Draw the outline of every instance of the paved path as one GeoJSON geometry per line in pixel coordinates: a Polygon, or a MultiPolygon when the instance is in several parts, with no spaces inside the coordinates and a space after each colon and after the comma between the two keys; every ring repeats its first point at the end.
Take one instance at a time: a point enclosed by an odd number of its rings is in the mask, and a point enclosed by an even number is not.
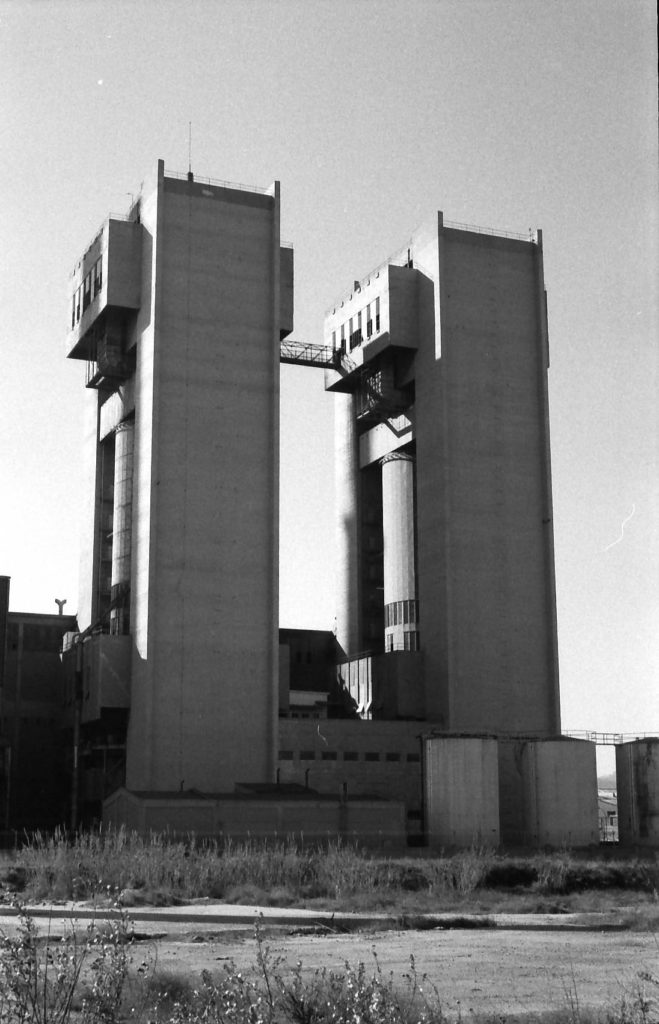
{"type": "MultiPolygon", "coordinates": [[[[501,930],[621,930],[623,926],[615,922],[619,914],[590,914],[578,913],[556,914],[462,914],[455,912],[398,916],[385,913],[359,913],[324,911],[312,909],[247,906],[200,900],[190,904],[170,907],[130,906],[124,908],[130,922],[141,925],[158,925],[157,932],[170,925],[200,925],[216,928],[220,926],[241,926],[251,930],[257,921],[270,926],[322,926],[337,930],[382,929],[401,928],[418,930],[468,928],[495,928],[501,930]]],[[[69,901],[60,903],[30,905],[27,910],[34,919],[47,919],[53,924],[58,921],[85,921],[118,918],[116,907],[69,901]]],[[[12,906],[0,906],[0,930],[9,935],[15,928],[21,910],[12,906]]]]}

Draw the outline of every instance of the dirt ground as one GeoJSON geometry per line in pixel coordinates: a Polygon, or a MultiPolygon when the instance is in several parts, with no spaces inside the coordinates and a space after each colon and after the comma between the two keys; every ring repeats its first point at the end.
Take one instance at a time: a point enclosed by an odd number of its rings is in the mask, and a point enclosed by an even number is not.
{"type": "MultiPolygon", "coordinates": [[[[383,974],[393,973],[402,986],[413,954],[418,975],[427,974],[426,988],[434,985],[446,1015],[495,1014],[511,1017],[570,1007],[608,1009],[618,1008],[624,999],[632,1002],[643,988],[652,997],[659,996],[659,989],[639,977],[644,971],[659,978],[659,945],[652,934],[613,931],[509,930],[496,928],[419,931],[369,931],[350,934],[310,934],[276,929],[265,933],[271,956],[282,957],[291,968],[300,959],[306,976],[321,968],[342,970],[347,960],[355,967],[362,960],[370,971],[375,969],[374,951],[383,974]]],[[[243,970],[255,964],[255,940],[249,933],[198,928],[184,933],[173,932],[138,943],[134,951],[136,959],[147,953],[155,959],[155,972],[173,972],[193,978],[203,969],[218,971],[230,960],[243,970]]]]}

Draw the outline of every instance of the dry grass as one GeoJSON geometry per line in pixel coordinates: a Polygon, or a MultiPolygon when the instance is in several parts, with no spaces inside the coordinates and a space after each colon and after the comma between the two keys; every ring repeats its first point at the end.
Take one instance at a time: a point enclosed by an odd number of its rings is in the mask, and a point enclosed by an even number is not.
{"type": "Polygon", "coordinates": [[[450,855],[389,858],[373,857],[353,846],[331,841],[322,848],[310,848],[292,838],[275,842],[217,843],[155,835],[146,839],[124,830],[80,834],[70,841],[63,833],[34,836],[0,874],[6,891],[23,890],[29,899],[113,899],[123,892],[135,903],[169,904],[207,897],[233,903],[273,906],[308,906],[370,911],[381,910],[410,913],[456,910],[558,913],[624,908],[640,920],[635,908],[643,908],[649,922],[658,911],[659,867],[656,860],[617,860],[576,857],[567,852],[526,857],[501,856],[487,849],[469,850],[450,855]]]}

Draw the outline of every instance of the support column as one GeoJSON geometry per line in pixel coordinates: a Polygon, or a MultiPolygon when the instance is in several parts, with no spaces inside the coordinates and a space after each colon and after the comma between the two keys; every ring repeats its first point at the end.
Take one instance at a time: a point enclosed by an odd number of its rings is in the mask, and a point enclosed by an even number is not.
{"type": "Polygon", "coordinates": [[[335,429],[336,543],[336,598],[337,620],[336,634],[338,643],[346,655],[358,653],[361,630],[359,596],[360,563],[359,556],[359,501],[358,497],[359,471],[358,444],[354,394],[336,394],[334,405],[335,429]]]}
{"type": "Polygon", "coordinates": [[[382,459],[382,488],[383,510],[385,635],[385,650],[418,650],[418,603],[416,597],[414,528],[414,457],[406,452],[393,452],[382,459]]]}
{"type": "Polygon", "coordinates": [[[111,593],[113,606],[111,612],[111,633],[120,634],[128,632],[128,616],[127,595],[130,583],[131,568],[132,514],[134,432],[134,420],[125,420],[116,428],[115,439],[112,556],[111,593]]]}

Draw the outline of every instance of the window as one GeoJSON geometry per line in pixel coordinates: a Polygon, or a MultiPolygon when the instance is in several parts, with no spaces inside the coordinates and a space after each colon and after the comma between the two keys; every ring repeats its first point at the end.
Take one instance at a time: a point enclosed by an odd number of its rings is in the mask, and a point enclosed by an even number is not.
{"type": "Polygon", "coordinates": [[[372,762],[380,760],[380,753],[375,751],[365,752],[365,761],[369,761],[372,762]]]}
{"type": "Polygon", "coordinates": [[[293,760],[293,751],[289,750],[280,750],[278,754],[279,760],[293,760]]]}
{"type": "Polygon", "coordinates": [[[91,270],[86,276],[83,283],[83,293],[82,306],[83,312],[87,309],[91,302],[92,291],[91,270]]]}
{"type": "Polygon", "coordinates": [[[404,649],[408,651],[415,651],[419,650],[419,635],[417,631],[411,630],[406,630],[404,633],[404,649]]]}
{"type": "Polygon", "coordinates": [[[376,333],[380,331],[380,298],[376,296],[375,305],[375,329],[376,333]]]}
{"type": "Polygon", "coordinates": [[[371,318],[371,306],[369,303],[366,308],[366,328],[367,338],[370,338],[373,332],[373,322],[371,318]]]}
{"type": "Polygon", "coordinates": [[[359,757],[358,753],[353,751],[347,751],[343,753],[343,761],[357,761],[359,757]]]}
{"type": "Polygon", "coordinates": [[[384,759],[388,762],[399,762],[401,758],[400,753],[396,752],[387,752],[384,759]]]}
{"type": "Polygon", "coordinates": [[[336,751],[323,751],[322,754],[322,760],[327,761],[333,761],[337,760],[337,755],[336,751]]]}
{"type": "Polygon", "coordinates": [[[315,760],[315,751],[300,751],[300,760],[315,760]]]}
{"type": "Polygon", "coordinates": [[[392,633],[386,634],[386,653],[393,652],[394,648],[394,637],[392,633]]]}
{"type": "Polygon", "coordinates": [[[420,753],[408,753],[406,756],[406,761],[409,763],[420,763],[420,753]]]}

